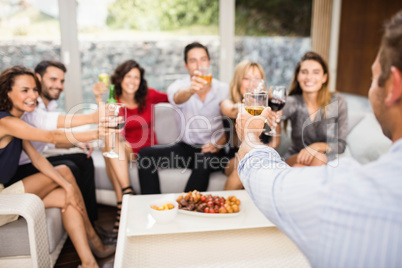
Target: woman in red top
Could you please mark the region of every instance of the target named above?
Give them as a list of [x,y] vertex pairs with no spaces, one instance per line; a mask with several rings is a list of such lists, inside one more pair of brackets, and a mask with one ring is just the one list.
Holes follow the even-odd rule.
[[[131,160],[135,160],[139,150],[145,147],[157,144],[156,138],[152,122],[153,106],[158,103],[164,102],[168,102],[167,94],[148,87],[147,82],[144,77],[145,70],[134,60],[127,60],[116,68],[111,78],[111,83],[115,85],[116,93],[116,99],[127,106],[127,120],[123,131],[119,136],[119,152],[125,152],[125,159],[117,158],[113,159],[109,158],[105,158],[107,172],[115,190],[117,201],[117,216],[113,231],[117,234],[119,223],[121,204],[123,194],[135,194],[129,180],[128,163]],[[93,90],[99,103],[102,93],[106,91],[105,85],[100,82],[95,85]]]

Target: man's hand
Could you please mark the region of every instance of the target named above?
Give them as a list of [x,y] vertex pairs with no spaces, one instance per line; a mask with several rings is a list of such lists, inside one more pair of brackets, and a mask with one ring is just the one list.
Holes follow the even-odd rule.
[[257,116],[253,116],[250,114],[242,107],[240,110],[236,120],[236,131],[238,136],[242,142],[253,141],[254,139],[259,140],[259,136],[263,130],[265,121],[268,117],[271,112],[270,106],[264,109],[261,115]]
[[106,85],[102,82],[98,82],[94,84],[93,88],[93,92],[95,96],[100,96],[107,92],[107,89]]
[[242,107],[237,117],[236,122],[236,131],[239,138],[242,142],[240,147],[239,154],[240,158],[243,158],[245,154],[246,154],[255,147],[262,144],[259,138],[260,134],[264,129],[264,124],[271,111],[270,106],[264,109],[261,115],[257,116],[252,116]]
[[201,71],[200,73],[197,69],[195,72],[194,70],[194,74],[191,78],[191,84],[190,89],[192,93],[201,93],[209,90],[211,86],[208,82],[200,77],[201,75]]
[[194,94],[201,94],[205,93],[209,91],[212,85],[205,80],[200,77],[201,73],[200,72],[196,70],[191,78],[191,83],[189,87],[188,86],[180,89],[175,93],[173,99],[176,104],[182,104],[188,101],[193,95]]
[[93,87],[93,92],[95,96],[96,102],[98,103],[102,101],[102,95],[108,90],[106,86],[103,82],[97,82]]

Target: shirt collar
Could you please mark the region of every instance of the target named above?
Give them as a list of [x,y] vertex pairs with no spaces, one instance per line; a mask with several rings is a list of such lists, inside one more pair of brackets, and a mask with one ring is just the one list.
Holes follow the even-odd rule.
[[58,107],[57,101],[53,100],[51,100],[47,106],[47,108],[43,101],[41,97],[38,97],[38,108],[43,110],[50,111],[56,111],[57,105]]

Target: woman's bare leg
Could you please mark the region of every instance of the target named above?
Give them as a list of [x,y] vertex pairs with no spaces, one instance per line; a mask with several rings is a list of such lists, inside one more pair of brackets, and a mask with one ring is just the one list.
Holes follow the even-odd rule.
[[[130,155],[128,151],[126,150],[127,144],[128,144],[131,150],[131,146],[125,140],[120,134],[116,139],[116,151],[119,152],[120,156],[119,158],[108,158],[107,160],[109,163],[109,168],[110,166],[112,171],[111,173],[113,178],[113,173],[115,177],[113,180],[116,178],[120,185],[121,189],[131,186],[129,177],[128,164],[129,160],[130,162]],[[106,145],[106,150],[110,150],[110,149],[107,142]],[[117,196],[117,191],[116,194]]]
[[[89,219],[85,206],[83,208],[83,213],[82,217],[87,237],[94,247],[100,252],[102,252],[108,250],[108,248],[104,245],[94,229]],[[75,178],[68,167],[63,165],[61,165],[54,168],[70,183],[79,194],[79,197],[82,204],[83,202],[83,198],[75,179]]]
[[[84,267],[98,267],[95,259],[88,244],[86,233],[86,230],[83,217],[76,209],[71,206],[68,206],[64,213],[62,213],[63,224],[74,245]],[[36,194],[43,200],[45,207],[63,207],[65,203],[65,191],[56,184],[48,177],[41,173],[37,173],[22,180],[25,188],[25,192]]]
[[[93,255],[89,245],[87,237],[86,228],[83,217],[76,209],[69,205],[62,214],[63,225],[69,236],[80,258],[83,267],[98,267],[95,257]],[[43,200],[45,204],[45,207],[60,207],[64,206],[65,195],[65,191],[61,188],[57,188],[48,194]]]

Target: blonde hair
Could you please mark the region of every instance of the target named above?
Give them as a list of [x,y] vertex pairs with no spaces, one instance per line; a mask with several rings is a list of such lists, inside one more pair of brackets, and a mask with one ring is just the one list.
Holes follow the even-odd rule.
[[241,93],[241,83],[245,73],[251,68],[257,68],[259,71],[262,77],[262,79],[265,79],[265,76],[264,71],[262,67],[259,63],[253,61],[247,60],[241,61],[243,62],[238,63],[235,69],[234,74],[232,80],[230,84],[230,94],[232,101],[236,103],[242,101],[243,97]]

